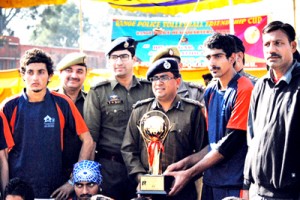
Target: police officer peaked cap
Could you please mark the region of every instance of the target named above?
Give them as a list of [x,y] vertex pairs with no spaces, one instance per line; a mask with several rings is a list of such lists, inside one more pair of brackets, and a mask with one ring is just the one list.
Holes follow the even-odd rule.
[[154,76],[159,73],[166,72],[171,72],[176,77],[180,77],[179,68],[178,64],[176,60],[172,58],[163,58],[158,60],[153,63],[152,63],[147,72],[147,79],[150,80],[150,78]]
[[151,63],[152,63],[158,60],[159,59],[164,58],[171,57],[179,59],[179,61],[181,60],[180,56],[180,52],[178,48],[176,47],[165,47],[167,48],[163,48],[159,50],[153,55],[151,59]]
[[245,52],[245,48],[241,39],[234,35],[230,34],[229,33],[229,37],[231,37],[234,41],[236,45],[236,53],[241,52],[245,53],[243,52]]
[[75,65],[79,65],[79,64],[87,66],[86,65],[86,55],[82,53],[76,52],[68,54],[57,64],[57,65],[56,69],[60,71],[65,69],[71,66]]
[[130,37],[120,37],[116,39],[115,39],[110,45],[106,53],[106,56],[109,56],[112,52],[120,50],[127,50],[131,52],[132,56],[136,55],[135,54],[135,43],[136,43],[134,39]]

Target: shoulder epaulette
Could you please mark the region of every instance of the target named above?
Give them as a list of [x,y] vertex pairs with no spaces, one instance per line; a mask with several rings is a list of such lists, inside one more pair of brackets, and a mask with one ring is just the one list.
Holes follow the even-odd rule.
[[95,89],[99,87],[110,83],[110,81],[108,80],[101,80],[101,81],[92,86],[91,89]]
[[204,86],[200,84],[197,84],[192,82],[188,82],[189,87],[194,88],[201,89],[199,90],[204,90]]
[[182,100],[188,103],[195,104],[193,105],[203,106],[200,102],[189,98],[182,98]]
[[144,78],[139,78],[139,81],[143,83],[147,83],[151,84],[152,83],[148,80]]
[[150,98],[148,98],[143,100],[137,101],[133,106],[134,109],[145,104],[150,102],[154,100],[154,97]]

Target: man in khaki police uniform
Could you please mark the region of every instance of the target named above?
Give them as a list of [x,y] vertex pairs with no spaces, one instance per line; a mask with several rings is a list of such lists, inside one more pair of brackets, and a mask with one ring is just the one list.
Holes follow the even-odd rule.
[[97,145],[97,149],[96,161],[102,164],[103,185],[102,183],[103,194],[110,197],[123,200],[130,199],[136,196],[136,185],[128,178],[128,174],[120,150],[128,121],[132,110],[132,105],[138,101],[153,96],[150,82],[146,80],[141,80],[135,77],[133,73],[133,66],[135,62],[135,40],[129,37],[121,37],[114,40],[111,44],[106,53],[108,57],[108,63],[113,72],[114,78],[110,80],[103,81],[92,87],[87,96],[84,106],[84,114],[85,120],[93,138]]
[[[181,82],[177,91],[177,93],[180,97],[184,98],[188,98],[199,101],[200,102],[204,105],[204,97],[205,87],[194,83],[188,82],[183,81],[181,76]],[[153,63],[159,59],[164,58],[172,58],[176,60],[180,69],[182,66],[181,60],[180,53],[179,49],[176,47],[168,47],[160,49],[156,54],[155,53],[151,59],[152,64]],[[196,186],[198,190],[198,199],[200,199],[201,194],[202,182],[202,178],[199,179],[199,180],[195,182]]]
[[[66,55],[57,65],[56,69],[59,71],[59,75],[61,83],[60,87],[57,90],[57,92],[64,94],[70,98],[75,104],[81,115],[83,116],[83,107],[86,95],[88,95],[83,90],[83,84],[86,78],[87,73],[86,56],[84,53],[75,52]],[[78,156],[80,152],[80,148],[82,143],[78,137],[72,133],[66,132],[64,136],[64,147],[63,157],[64,175],[68,179],[73,169],[73,165],[78,161]]]
[[[177,92],[178,95],[184,98],[188,98],[199,101],[199,102],[203,103],[204,91],[205,90],[204,86],[189,82],[186,82],[182,80]],[[163,58],[167,58],[169,57],[173,58],[177,61],[180,68],[181,68],[182,65],[181,60],[180,53],[177,47],[168,47],[160,49],[156,54],[155,53],[151,59],[152,64],[153,63],[159,59]]]
[[[170,130],[163,143],[163,151],[161,155],[161,170],[164,171],[167,166],[184,158],[202,149],[207,143],[205,135],[206,131],[205,118],[202,110],[203,106],[197,101],[190,99],[182,98],[176,93],[181,81],[181,77],[177,61],[172,58],[162,58],[153,63],[148,70],[147,75],[147,79],[152,81],[152,88],[155,98],[151,98],[137,102],[134,107],[126,131],[122,146],[122,154],[130,175],[138,182],[140,181],[140,176],[148,173],[149,169],[148,158],[148,153],[152,156],[151,147],[151,142],[149,147],[146,146],[137,126],[143,115],[149,111],[161,111],[170,119]],[[194,182],[190,181],[179,194],[173,197],[163,197],[153,196],[153,199],[192,200],[197,200],[197,194]]]
[[61,85],[57,92],[59,92],[66,95],[72,99],[81,114],[83,115],[83,107],[86,94],[83,89],[83,84],[86,78],[87,73],[86,56],[86,55],[82,53],[75,52],[73,53],[67,54],[57,65],[56,69],[59,71],[59,76],[61,81]]

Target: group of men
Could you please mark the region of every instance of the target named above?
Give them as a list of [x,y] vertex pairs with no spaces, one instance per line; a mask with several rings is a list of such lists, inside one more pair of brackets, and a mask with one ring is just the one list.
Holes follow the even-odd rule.
[[67,199],[75,189],[74,199],[89,199],[92,194],[99,193],[117,200],[125,200],[135,198],[141,176],[149,173],[148,147],[137,126],[144,114],[150,111],[160,111],[168,117],[171,127],[162,145],[164,150],[161,156],[161,171],[166,175],[173,176],[175,180],[168,195],[163,197],[153,196],[149,198],[156,199],[197,199],[197,191],[194,181],[203,175],[202,199],[206,200],[210,199],[219,200],[231,196],[250,200],[249,187],[253,184],[253,199],[299,199],[300,178],[300,162],[296,158],[297,146],[300,141],[297,119],[299,108],[298,93],[300,84],[298,76],[300,65],[293,57],[296,47],[294,28],[288,24],[276,21],[268,24],[263,30],[263,48],[269,72],[259,80],[243,71],[245,49],[240,39],[235,36],[215,33],[207,38],[204,43],[204,53],[213,79],[204,91],[203,87],[182,81],[180,70],[180,54],[177,48],[166,48],[154,55],[145,80],[137,78],[133,73],[133,66],[135,62],[135,39],[128,37],[118,38],[112,42],[107,51],[108,64],[114,75],[112,79],[99,82],[87,94],[81,89],[87,73],[84,54],[76,53],[67,56],[57,66],[62,82],[61,87],[56,91],[48,91],[47,86],[53,74],[53,64],[51,58],[43,51],[36,49],[28,50],[21,60],[20,72],[25,83],[25,88],[22,93],[3,102],[0,121],[0,157],[2,192],[10,179],[19,178],[29,183],[32,187],[36,198],[44,198]]

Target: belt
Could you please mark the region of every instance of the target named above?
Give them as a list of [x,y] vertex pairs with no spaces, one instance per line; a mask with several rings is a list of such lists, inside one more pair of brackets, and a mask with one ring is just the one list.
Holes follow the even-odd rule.
[[98,158],[101,158],[106,159],[112,161],[118,162],[122,164],[125,164],[123,160],[123,158],[121,154],[120,153],[116,153],[110,152],[102,149],[98,151]]

